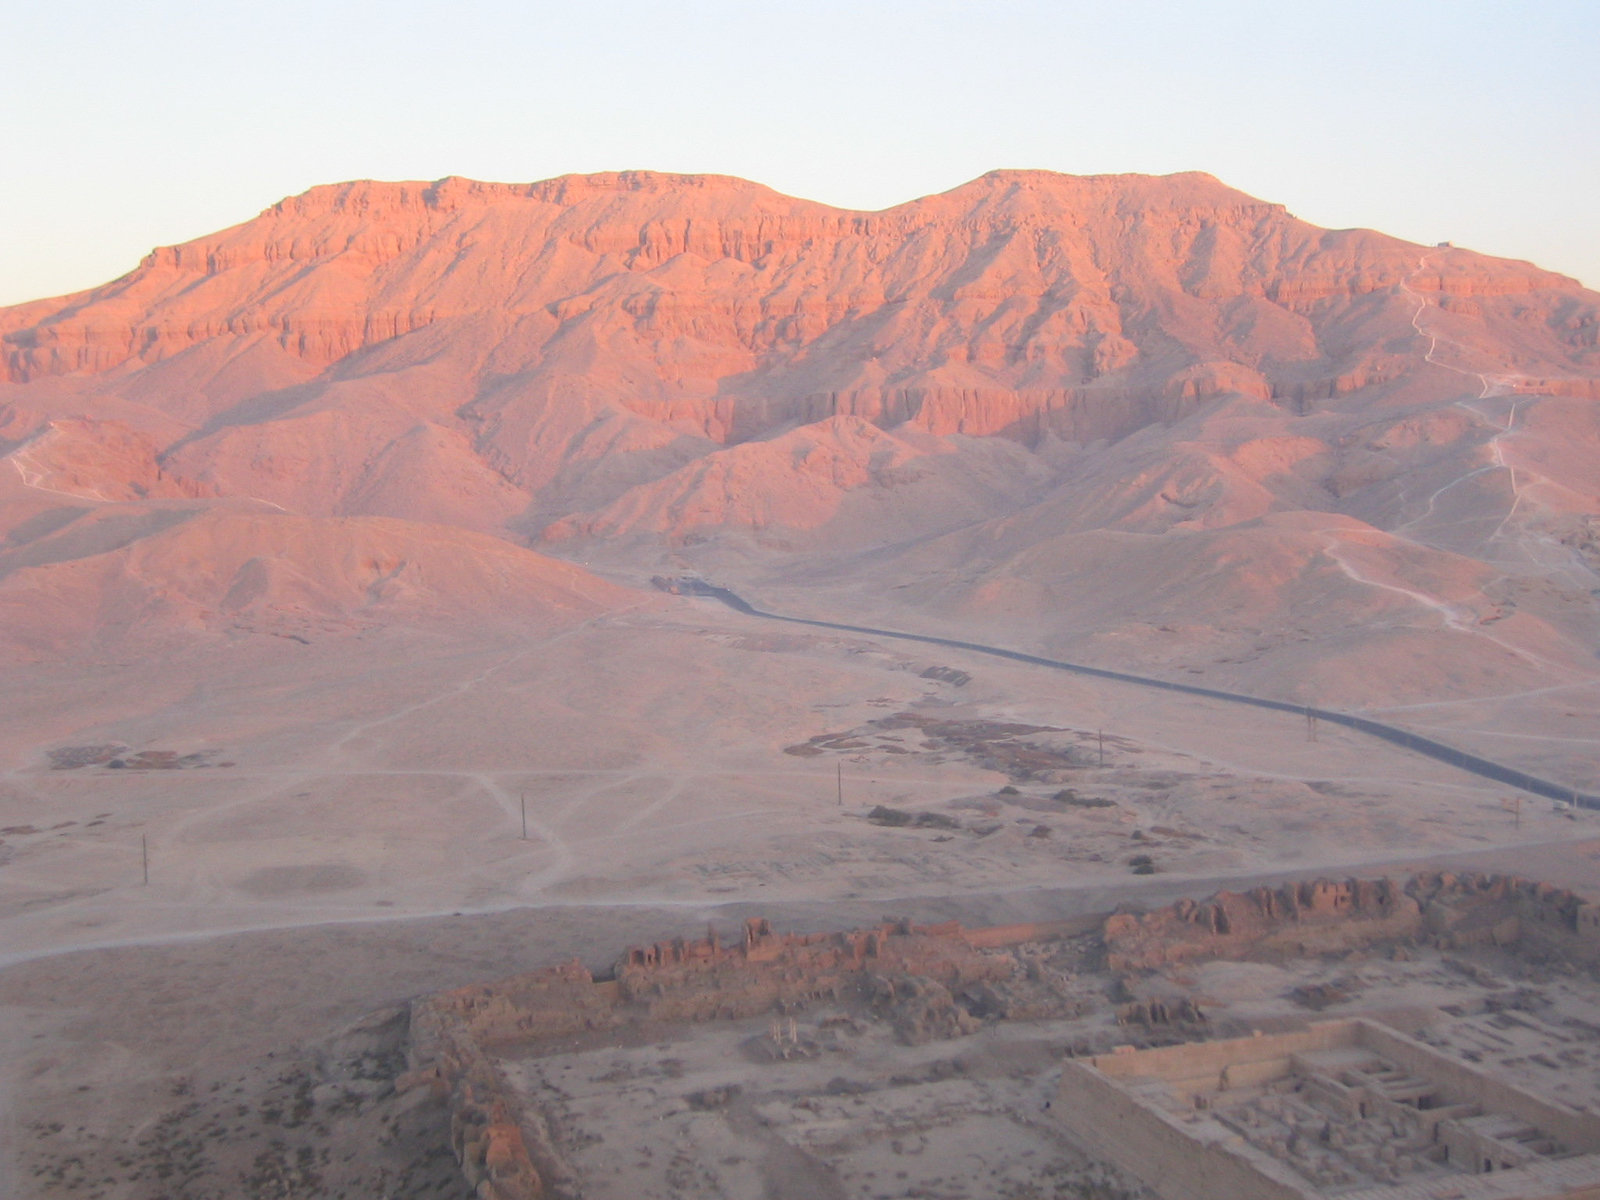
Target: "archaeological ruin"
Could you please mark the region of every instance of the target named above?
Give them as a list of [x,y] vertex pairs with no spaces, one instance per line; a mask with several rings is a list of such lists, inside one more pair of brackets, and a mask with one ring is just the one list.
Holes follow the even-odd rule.
[[674,1195],[772,1189],[771,1171],[809,1172],[838,1194],[874,1194],[886,1177],[906,1194],[962,1194],[962,1171],[1008,1172],[1018,1194],[1047,1181],[1062,1195],[1257,1200],[1600,1199],[1600,905],[1573,892],[1503,875],[1425,873],[1402,880],[1305,881],[1105,917],[1094,929],[1081,921],[975,930],[895,921],[850,932],[786,934],[755,918],[734,938],[679,939],[631,949],[606,973],[573,963],[428,997],[412,1005],[408,1069],[398,1090],[425,1089],[450,1105],[452,1150],[479,1200],[642,1194],[639,1182],[677,1171]]
[[1539,1200],[1600,1194],[1600,1114],[1575,1109],[1532,1095],[1369,1020],[1318,1022],[1303,1031],[1123,1052],[1065,1062],[1057,1102],[1062,1119],[1087,1147],[1144,1179],[1163,1200],[1313,1200],[1334,1194],[1354,1200]]

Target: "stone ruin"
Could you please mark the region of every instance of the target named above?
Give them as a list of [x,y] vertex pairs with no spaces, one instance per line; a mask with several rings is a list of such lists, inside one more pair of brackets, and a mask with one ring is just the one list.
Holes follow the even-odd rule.
[[1500,874],[1457,874],[1430,872],[1403,881],[1358,879],[1301,881],[1239,893],[1223,891],[1204,901],[1185,899],[1145,914],[1119,913],[1107,918],[1103,933],[1109,969],[1117,972],[1215,958],[1305,957],[1389,941],[1420,941],[1447,949],[1483,945],[1520,945],[1525,950],[1552,950],[1581,961],[1600,959],[1600,907],[1567,890]]
[[1600,1116],[1513,1087],[1391,1029],[1360,1018],[1316,1023],[1301,1031],[1108,1054],[1064,1063],[1056,1109],[1082,1144],[1145,1181],[1162,1200],[1319,1200],[1332,1194],[1354,1200],[1589,1200],[1600,1192]]
[[[1073,1016],[1070,997],[1038,972],[1025,947],[1082,932],[1081,923],[1063,922],[967,930],[954,921],[928,927],[900,921],[843,933],[779,934],[763,918],[746,921],[739,941],[680,938],[629,949],[610,972],[597,976],[578,961],[425,998],[412,1005],[409,1070],[398,1089],[426,1087],[450,1103],[452,1148],[479,1200],[525,1200],[579,1196],[581,1182],[563,1159],[540,1113],[524,1102],[495,1063],[494,1051],[546,1041],[614,1036],[621,1028],[789,1014],[819,1003],[853,1000],[889,1019],[902,1042],[914,1043],[972,1032],[986,1020]],[[1600,963],[1600,907],[1571,892],[1505,875],[1426,873],[1404,880],[1317,880],[1183,901],[1144,914],[1116,913],[1105,919],[1099,935],[1106,968],[1127,978],[1165,965],[1208,959],[1285,959],[1391,943],[1455,949],[1477,946],[1515,947],[1524,954]],[[1119,1024],[1170,1027],[1167,1036],[1189,1041],[1206,1035],[1204,1014],[1182,999],[1134,999],[1115,1011]]]
[[578,1181],[562,1158],[540,1114],[522,1102],[493,1061],[492,1050],[551,1039],[596,1034],[628,1025],[737,1019],[848,998],[863,1001],[891,1019],[901,1040],[912,1043],[972,1032],[980,1023],[954,996],[964,989],[987,988],[990,1001],[999,1002],[992,989],[1019,971],[1018,963],[1002,947],[1060,936],[1069,925],[1018,925],[969,932],[955,922],[922,927],[903,920],[853,932],[777,934],[765,918],[746,920],[741,941],[725,945],[712,930],[704,939],[677,939],[629,949],[608,976],[595,977],[580,961],[427,997],[412,1005],[409,1070],[396,1085],[402,1091],[424,1086],[450,1100],[452,1148],[479,1200],[522,1200],[579,1195]]
[[655,1021],[697,1021],[740,1018],[826,1000],[836,1000],[865,987],[890,1004],[904,995],[949,997],[950,987],[1002,978],[1010,973],[1011,959],[985,954],[966,939],[958,922],[920,928],[907,922],[848,932],[801,935],[774,933],[768,921],[757,917],[745,923],[743,944],[729,948],[721,946],[714,934],[697,941],[678,940],[630,950],[615,970],[620,1001],[644,1007],[647,1019]]

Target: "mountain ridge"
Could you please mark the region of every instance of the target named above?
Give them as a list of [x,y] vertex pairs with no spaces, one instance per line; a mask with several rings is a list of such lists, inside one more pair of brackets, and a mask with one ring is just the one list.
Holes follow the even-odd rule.
[[[1416,246],[1369,230],[1322,230],[1203,174],[1082,177],[997,170],[949,190],[871,213],[836,208],[728,177],[621,171],[520,184],[358,181],[315,187],[229,229],[155,252],[132,274],[79,295],[0,310],[0,445],[15,478],[0,480],[0,561],[26,559],[12,581],[55,570],[32,547],[52,505],[251,502],[309,522],[385,518],[432,546],[442,530],[466,530],[640,580],[663,567],[703,569],[807,603],[871,608],[877,620],[973,623],[1057,655],[1167,663],[1167,628],[1188,630],[1183,670],[1231,671],[1244,686],[1262,662],[1296,663],[1267,690],[1409,695],[1381,670],[1353,686],[1340,661],[1371,661],[1358,643],[1394,642],[1393,664],[1446,663],[1415,688],[1524,680],[1537,662],[1577,661],[1595,629],[1600,502],[1587,455],[1600,447],[1600,297],[1563,276],[1451,246]],[[360,607],[333,554],[318,593]],[[1307,625],[1326,645],[1281,638],[1307,604],[1327,608]],[[262,577],[300,580],[299,565]],[[1101,575],[1103,603],[1082,586]]]
[[[333,262],[370,269],[402,258],[463,211],[485,213],[502,203],[538,210],[551,237],[578,241],[590,254],[625,254],[628,273],[645,272],[677,254],[715,255],[741,262],[772,254],[784,241],[827,234],[857,237],[900,235],[948,219],[951,206],[980,200],[959,226],[982,230],[1009,223],[1014,232],[1073,214],[1046,199],[1084,203],[1102,218],[1108,210],[1142,219],[1169,210],[1204,213],[1210,229],[1253,215],[1275,219],[1308,244],[1315,229],[1198,171],[1166,176],[1071,176],[1031,171],[995,171],[953,189],[874,212],[859,212],[784,196],[766,187],[727,177],[628,172],[562,177],[530,185],[490,184],[450,177],[428,184],[361,181],[315,187],[225,231],[152,252],[133,272],[97,289],[0,310],[0,334],[8,344],[4,367],[14,382],[60,371],[105,369],[132,357],[162,355],[209,337],[277,329],[286,347],[313,359],[335,357],[472,308],[394,303],[394,295],[369,298],[360,328],[311,311],[291,320],[259,298],[229,298],[234,312],[182,324],[129,317],[130,305],[171,306],[160,285],[181,278],[182,288],[245,266]],[[1509,263],[1452,249],[1429,290],[1465,297],[1546,288],[1581,291],[1575,281],[1530,267],[1507,276]],[[1388,263],[1333,283],[1327,270],[1307,269],[1300,277],[1268,281],[1259,269],[1239,292],[1295,303],[1343,291],[1357,294],[1387,288],[1416,273],[1409,264]],[[686,191],[718,201],[697,232],[691,215],[675,226],[658,205],[620,214],[595,210],[609,200],[682,199]],[[1316,232],[1379,257],[1407,244],[1364,230]],[[1206,278],[1207,262],[1195,261],[1185,285],[1197,295],[1221,285]],[[327,217],[359,217],[356,230],[302,226]],[[346,289],[320,297],[323,307],[358,299]],[[856,298],[886,302],[905,299],[882,289]],[[107,310],[99,323],[77,320],[81,312],[99,306]],[[319,341],[319,320],[343,336]],[[1483,279],[1485,264],[1495,264],[1497,278]]]

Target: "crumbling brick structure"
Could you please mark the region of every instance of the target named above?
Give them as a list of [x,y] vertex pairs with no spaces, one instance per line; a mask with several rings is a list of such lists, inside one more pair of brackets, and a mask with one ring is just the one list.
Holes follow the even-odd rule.
[[[540,1113],[521,1101],[490,1053],[497,1048],[602,1033],[622,1026],[742,1018],[848,998],[877,1009],[907,1043],[954,1036],[978,1027],[978,1015],[1059,1014],[1062,997],[1031,986],[1024,962],[1003,948],[1079,933],[1076,922],[1012,926],[970,931],[953,922],[923,928],[904,921],[839,933],[781,934],[760,918],[747,921],[738,940],[680,938],[631,949],[600,979],[576,961],[484,986],[466,987],[420,1000],[412,1007],[410,1068],[400,1087],[428,1086],[451,1103],[453,1148],[479,1200],[567,1200],[581,1191],[576,1176],[558,1151]],[[1600,907],[1569,891],[1502,875],[1429,873],[1406,880],[1318,880],[1185,901],[1145,914],[1119,913],[1104,920],[1102,938],[1110,970],[1129,972],[1207,958],[1285,958],[1389,942],[1427,943],[1445,949],[1514,944],[1521,953],[1600,963]],[[1117,1013],[1126,1022],[1174,1027],[1205,1020],[1187,999],[1137,998]],[[1239,1184],[1230,1161],[1204,1149],[1191,1163],[1215,1167],[1238,1189],[1210,1195],[1281,1197],[1309,1194]],[[1489,1145],[1445,1127],[1460,1152]],[[1076,1112],[1075,1101],[1063,1096],[1062,1110]],[[1122,1111],[1113,1096],[1105,1111]]]
[[620,996],[624,1002],[643,1005],[650,1020],[703,1020],[740,1018],[837,998],[868,985],[869,976],[923,978],[945,986],[1005,978],[1015,965],[1009,957],[984,953],[972,945],[957,922],[922,928],[903,921],[866,930],[800,935],[776,934],[765,919],[756,918],[745,923],[743,943],[723,948],[713,936],[697,941],[678,940],[630,950],[616,970]]
[[1146,914],[1120,913],[1108,918],[1102,931],[1111,970],[1140,969],[1202,959],[1295,957],[1343,950],[1388,941],[1423,941],[1449,949],[1484,944],[1523,944],[1532,949],[1549,949],[1584,962],[1600,958],[1600,907],[1569,891],[1507,875],[1423,873],[1404,881],[1352,879],[1304,881],[1238,893],[1223,891],[1204,901],[1186,899]]
[[1334,1195],[1350,1200],[1588,1200],[1600,1189],[1600,1117],[1513,1087],[1392,1030],[1361,1019],[1316,1023],[1304,1031],[1108,1054],[1066,1063],[1053,1110],[1079,1144],[1136,1175],[1165,1200],[1317,1200]]
[[487,1051],[505,1046],[610,1029],[625,1023],[692,1022],[747,1017],[852,995],[884,1006],[908,1041],[969,1031],[976,1023],[953,1003],[949,988],[1003,980],[1017,968],[1014,959],[993,949],[1048,932],[1051,926],[1015,926],[971,936],[956,922],[922,928],[903,921],[842,933],[778,934],[764,918],[746,921],[741,941],[727,946],[712,932],[704,939],[678,939],[629,949],[610,977],[597,979],[577,961],[482,986],[475,985],[425,998],[412,1006],[409,1072],[399,1081],[402,1089],[426,1085],[451,1102],[453,1150],[480,1200],[561,1200],[578,1195],[578,1184],[538,1114],[523,1105]]

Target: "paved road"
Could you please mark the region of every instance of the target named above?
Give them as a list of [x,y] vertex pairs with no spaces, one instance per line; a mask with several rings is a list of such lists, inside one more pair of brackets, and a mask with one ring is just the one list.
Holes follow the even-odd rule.
[[1091,677],[1311,717],[1361,732],[1484,778],[1540,796],[1600,811],[1600,796],[1546,780],[1501,763],[1478,756],[1396,726],[1347,713],[1061,661],[994,646],[920,634],[789,616],[757,609],[730,590],[698,579],[656,580],[657,586],[677,594],[712,597],[738,612],[756,617],[840,631],[937,645],[1075,673]]

